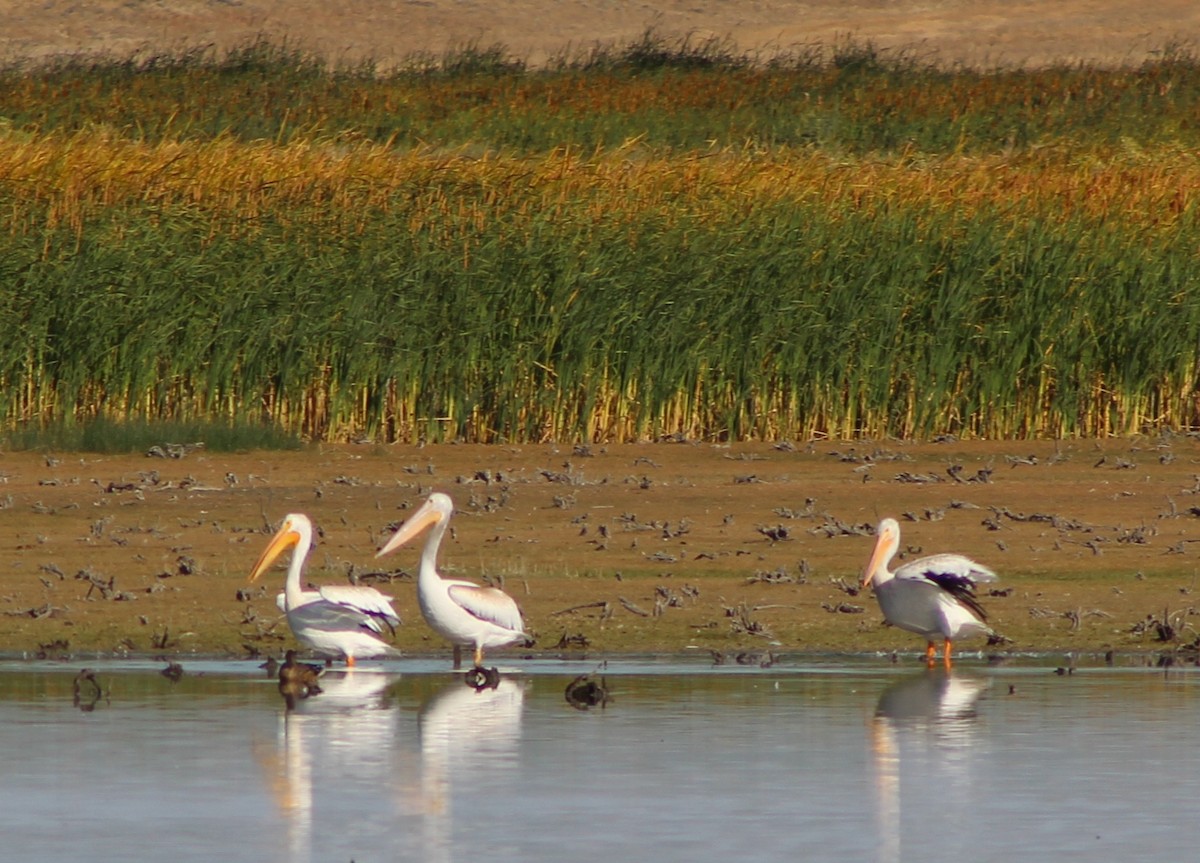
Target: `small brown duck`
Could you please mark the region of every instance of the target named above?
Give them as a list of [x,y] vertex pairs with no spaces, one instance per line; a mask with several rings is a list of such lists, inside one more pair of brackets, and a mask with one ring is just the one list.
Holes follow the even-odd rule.
[[319,694],[322,690],[318,683],[318,679],[325,671],[324,667],[297,661],[295,651],[290,649],[286,651],[284,662],[278,668],[279,690],[287,702],[289,707],[293,706],[295,700],[306,698]]

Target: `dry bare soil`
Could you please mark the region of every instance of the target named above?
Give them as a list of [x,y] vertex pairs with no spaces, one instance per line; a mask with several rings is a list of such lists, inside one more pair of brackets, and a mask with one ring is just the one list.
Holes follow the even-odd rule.
[[667,0],[660,2],[521,0],[237,0],[0,0],[0,57],[30,57],[100,51],[124,55],[141,50],[161,51],[182,45],[234,46],[263,35],[315,50],[332,59],[352,61],[370,57],[384,65],[420,52],[437,54],[469,44],[506,46],[510,53],[535,65],[565,50],[632,42],[649,28],[665,35],[729,40],[745,51],[769,51],[835,43],[848,37],[884,48],[913,50],[945,62],[984,66],[1076,61],[1105,64],[1137,63],[1169,44],[1193,42],[1200,30],[1200,4],[1187,0],[814,0],[806,3],[783,0]]
[[882,625],[873,597],[854,590],[873,543],[871,528],[886,514],[902,519],[904,554],[963,551],[998,570],[1003,580],[982,597],[997,630],[1012,641],[987,651],[1107,651],[1157,654],[1193,645],[1200,531],[1200,442],[1189,437],[1068,442],[818,443],[797,447],[763,444],[658,443],[611,446],[327,446],[286,453],[210,454],[199,448],[179,458],[10,453],[0,459],[0,650],[54,656],[103,653],[276,655],[293,641],[274,604],[284,568],[265,584],[247,585],[247,573],[285,512],[308,512],[321,528],[307,575],[316,584],[356,578],[395,594],[404,620],[395,643],[410,653],[446,650],[420,619],[413,581],[419,546],[378,561],[373,554],[392,528],[433,489],[450,492],[459,507],[441,557],[448,573],[500,583],[520,601],[538,644],[529,653],[604,656],[622,652],[750,653],[914,651],[923,646],[911,635]]

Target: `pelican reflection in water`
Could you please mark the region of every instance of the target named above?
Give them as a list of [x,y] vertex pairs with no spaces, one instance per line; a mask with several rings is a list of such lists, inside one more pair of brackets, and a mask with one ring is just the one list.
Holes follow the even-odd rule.
[[314,835],[343,836],[347,826],[339,820],[343,813],[323,815],[329,824],[320,824],[325,807],[314,808],[314,789],[324,786],[342,789],[348,787],[369,788],[370,799],[338,801],[339,805],[349,806],[369,817],[399,780],[395,754],[399,712],[389,698],[388,689],[400,675],[359,668],[342,672],[326,671],[319,679],[320,692],[305,698],[291,698],[280,688],[288,707],[281,711],[275,744],[263,743],[254,748],[284,824],[286,853],[281,858],[296,863],[328,858],[313,852]]
[[[901,799],[914,800],[924,814],[932,802],[940,818],[953,819],[955,809],[972,806],[970,779],[970,748],[974,739],[978,702],[991,684],[990,679],[957,674],[947,669],[931,668],[887,686],[880,696],[870,728],[871,746],[875,775],[879,837],[879,862],[884,863],[920,858],[918,848],[904,854]],[[902,793],[902,783],[917,786]],[[928,791],[919,786],[933,784]]]
[[494,685],[477,689],[455,676],[453,681],[435,693],[421,708],[418,716],[420,761],[419,784],[411,810],[421,817],[421,830],[424,846],[420,859],[433,863],[452,860],[451,842],[453,819],[452,801],[456,787],[471,788],[478,786],[480,776],[515,762],[520,742],[522,716],[526,682],[519,678],[499,678]]

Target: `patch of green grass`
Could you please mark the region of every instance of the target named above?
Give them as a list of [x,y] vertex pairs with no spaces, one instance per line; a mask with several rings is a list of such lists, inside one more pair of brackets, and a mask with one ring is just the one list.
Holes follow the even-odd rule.
[[167,421],[94,419],[77,425],[59,423],[47,428],[27,428],[10,432],[4,436],[5,446],[11,450],[40,450],[123,454],[156,451],[167,457],[174,457],[195,447],[215,452],[234,452],[252,450],[294,450],[302,445],[297,436],[275,427],[262,424],[203,421]]

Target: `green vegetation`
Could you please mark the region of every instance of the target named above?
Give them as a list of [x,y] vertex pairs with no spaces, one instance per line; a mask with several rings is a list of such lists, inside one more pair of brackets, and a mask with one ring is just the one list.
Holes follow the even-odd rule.
[[1171,49],[1158,62],[1133,69],[953,70],[853,43],[799,55],[747,58],[720,42],[671,42],[650,34],[635,44],[527,69],[497,47],[416,59],[395,69],[337,69],[283,47],[255,44],[220,58],[203,51],[123,59],[78,58],[42,67],[0,69],[0,202],[8,227],[0,241],[0,426],[13,431],[164,422],[265,426],[311,439],[454,440],[602,440],[674,435],[715,438],[957,434],[969,436],[1101,435],[1152,426],[1195,427],[1199,334],[1196,119],[1200,114],[1200,61]]
[[167,458],[177,458],[198,447],[213,452],[233,452],[260,449],[282,450],[300,448],[299,438],[269,424],[194,421],[186,422],[134,419],[117,421],[99,417],[78,425],[67,426],[63,423],[48,427],[31,426],[6,433],[3,438],[6,448],[13,450],[48,450],[118,454],[145,453]]

